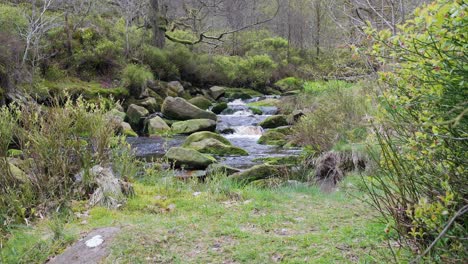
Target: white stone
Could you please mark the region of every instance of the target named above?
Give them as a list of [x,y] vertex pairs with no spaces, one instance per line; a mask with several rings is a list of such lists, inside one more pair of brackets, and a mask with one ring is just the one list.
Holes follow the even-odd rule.
[[94,248],[99,246],[100,245],[104,242],[104,240],[101,235],[97,235],[95,236],[89,240],[85,242],[86,246],[90,248]]

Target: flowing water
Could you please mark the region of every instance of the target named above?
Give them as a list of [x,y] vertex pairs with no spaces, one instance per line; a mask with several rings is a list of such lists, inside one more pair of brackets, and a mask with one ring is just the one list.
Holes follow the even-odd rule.
[[[228,103],[228,108],[218,115],[218,119],[217,130],[223,134],[233,145],[243,148],[249,153],[249,156],[219,158],[220,163],[240,169],[246,169],[252,166],[263,163],[258,158],[277,157],[298,155],[301,149],[287,149],[271,146],[257,144],[258,139],[261,137],[264,131],[258,124],[273,114],[278,112],[277,107],[259,107],[264,114],[260,115],[256,115],[248,108],[247,103],[259,100],[258,98],[243,101],[239,99]],[[177,136],[171,139],[142,137],[136,138],[129,138],[128,141],[136,151],[137,156],[144,158],[161,158],[169,148],[181,145],[186,137],[184,136]]]

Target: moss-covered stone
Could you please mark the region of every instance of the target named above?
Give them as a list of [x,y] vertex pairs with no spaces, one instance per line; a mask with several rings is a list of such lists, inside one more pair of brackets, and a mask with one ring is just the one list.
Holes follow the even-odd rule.
[[268,165],[258,165],[242,172],[231,175],[232,179],[243,183],[249,183],[257,180],[277,177],[280,176],[280,167],[276,166]]
[[211,138],[207,138],[200,141],[191,143],[188,147],[189,148],[196,150],[202,153],[212,154],[218,156],[248,156],[248,152],[240,148],[225,144],[215,139]]
[[201,131],[210,131],[214,132],[216,129],[216,122],[212,120],[208,119],[194,119],[190,120],[177,122],[172,125],[172,130],[174,133],[181,134],[190,134]]
[[146,125],[149,136],[154,136],[159,135],[171,130],[171,129],[164,120],[159,117],[160,116],[156,116],[148,120]]
[[206,175],[209,177],[213,176],[220,173],[224,174],[228,176],[240,172],[240,170],[223,164],[214,163],[214,164],[209,165],[207,169],[206,170]]
[[214,86],[209,89],[210,90],[210,94],[213,99],[217,100],[221,97],[225,95],[226,91],[227,90],[223,87],[218,86]]
[[275,83],[276,86],[280,88],[283,92],[303,89],[304,81],[301,79],[294,77],[287,77]]
[[127,116],[130,124],[135,126],[139,126],[142,122],[143,118],[149,115],[149,111],[145,108],[134,104],[132,104],[128,107],[127,112]]
[[273,157],[259,158],[252,160],[255,162],[263,162],[264,164],[271,165],[294,165],[299,163],[300,159],[300,157],[298,156],[286,156],[284,157]]
[[270,128],[275,128],[289,125],[287,121],[287,117],[283,115],[274,115],[276,116],[271,116],[267,118],[258,125],[262,127],[267,129]]
[[138,134],[134,131],[129,123],[125,122],[121,122],[120,125],[120,133],[125,136],[130,137],[138,137]]
[[150,97],[148,97],[138,102],[137,105],[141,106],[147,109],[150,113],[154,113],[160,111],[161,107],[161,105],[156,98]]
[[115,108],[113,109],[112,109],[108,112],[106,114],[107,117],[112,120],[116,123],[119,123],[124,121],[126,117],[126,113],[124,112],[119,111],[119,110]]
[[188,102],[194,105],[203,110],[206,110],[210,108],[212,104],[210,100],[209,100],[203,96],[198,96],[189,100]]
[[218,134],[211,132],[207,131],[203,131],[201,132],[197,132],[193,134],[186,138],[185,143],[184,141],[183,147],[186,147],[193,143],[201,141],[207,139],[215,139],[227,145],[232,145],[231,142],[222,136]]
[[228,104],[226,102],[223,102],[219,103],[214,106],[211,111],[216,114],[221,114],[224,110],[228,108]]
[[263,111],[257,107],[249,107],[249,108],[252,112],[253,114],[258,115],[262,115],[263,113]]
[[191,149],[178,147],[173,148],[169,149],[165,156],[168,160],[173,163],[178,167],[183,167],[187,169],[205,169],[211,164],[215,163],[216,159],[208,155],[203,154],[195,150]]
[[279,132],[274,131],[272,130],[268,130],[270,131],[266,131],[260,138],[257,143],[260,144],[265,145],[269,145],[282,146],[286,144],[287,143],[285,135]]
[[172,119],[179,120],[202,119],[206,119],[217,120],[217,116],[213,113],[208,111],[203,110],[195,106],[188,102],[184,99],[179,97],[173,98],[175,97],[167,97],[164,102],[162,106],[162,112],[165,117]]

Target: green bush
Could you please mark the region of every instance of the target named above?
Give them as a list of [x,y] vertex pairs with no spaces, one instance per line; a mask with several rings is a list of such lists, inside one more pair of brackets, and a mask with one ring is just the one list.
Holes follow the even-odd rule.
[[244,59],[239,62],[239,79],[238,81],[242,84],[256,88],[263,88],[267,84],[268,84],[273,74],[273,71],[276,69],[277,65],[269,56],[265,55],[257,55],[252,57],[248,57]]
[[275,83],[275,85],[282,89],[283,91],[302,90],[304,85],[304,81],[298,78],[294,77],[287,77]]
[[380,56],[384,53],[387,59],[382,58],[389,70],[380,74],[382,79],[387,85],[380,103],[381,112],[375,131],[380,148],[380,173],[373,178],[369,189],[376,207],[381,211],[390,226],[398,232],[402,243],[415,250],[422,262],[459,263],[465,262],[467,258],[467,245],[466,236],[468,228],[467,204],[468,192],[466,167],[468,143],[467,137],[468,125],[467,111],[468,69],[466,65],[468,58],[466,51],[468,20],[467,12],[468,7],[464,1],[438,0],[416,11],[414,19],[400,27],[401,33],[392,36],[390,31],[376,32],[369,28],[368,32],[376,41],[371,55]]
[[[351,89],[343,86],[336,82],[322,84],[328,88],[319,88],[323,91],[319,96],[305,97],[310,99],[307,104],[312,105],[311,112],[302,117],[298,123],[293,128],[293,138],[295,142],[303,146],[308,146],[318,153],[324,152],[329,150],[336,144],[341,142],[352,143],[360,142],[364,141],[367,135],[366,131],[364,117],[368,111],[367,106],[366,98],[359,87]],[[302,93],[299,97],[303,97]]]
[[[21,223],[40,214],[45,214],[50,211],[65,208],[72,199],[87,199],[96,187],[96,182],[85,173],[80,182],[75,179],[75,175],[81,171],[86,171],[97,164],[109,164],[113,150],[123,144],[113,144],[114,130],[115,124],[106,117],[106,107],[86,102],[81,99],[74,101],[68,99],[63,102],[56,102],[50,107],[44,107],[34,104],[26,104],[20,107],[8,108],[4,107],[0,109],[0,131],[2,135],[0,139],[0,230],[7,229],[12,223]],[[8,149],[11,144],[19,145],[22,152],[22,159],[11,161],[6,157]],[[122,172],[128,172],[128,169],[121,169]]]
[[153,80],[154,78],[153,74],[144,66],[134,64],[130,64],[123,70],[122,77],[125,85],[129,90],[132,95],[139,97],[146,87],[148,81]]
[[180,75],[179,71],[176,65],[170,61],[167,52],[158,48],[146,45],[142,48],[141,59],[146,65],[148,65],[155,74],[158,79],[163,79],[167,80],[172,79],[177,79]]

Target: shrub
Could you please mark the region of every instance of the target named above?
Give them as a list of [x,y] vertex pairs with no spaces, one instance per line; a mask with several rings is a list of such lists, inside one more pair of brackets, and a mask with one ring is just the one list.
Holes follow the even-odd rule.
[[158,48],[146,45],[142,48],[141,59],[146,65],[148,65],[155,74],[158,79],[175,79],[179,78],[180,73],[176,65],[170,61],[167,52]]
[[154,79],[153,75],[146,67],[139,65],[134,64],[130,64],[124,69],[122,74],[125,85],[129,90],[132,95],[139,97],[146,87],[147,82]]
[[[19,223],[32,218],[36,215],[46,213],[53,209],[66,208],[71,199],[87,199],[96,187],[96,182],[88,173],[84,173],[80,180],[75,176],[81,171],[86,172],[96,164],[106,164],[110,162],[112,151],[111,147],[115,124],[105,116],[106,108],[78,99],[77,101],[65,100],[64,105],[60,107],[58,100],[50,107],[42,107],[35,104],[26,104],[20,107],[8,108],[4,107],[0,109],[0,155],[0,230],[6,229],[12,223]],[[6,156],[9,146],[14,143],[19,146],[22,151],[22,159],[16,159],[13,167]],[[129,172],[129,169],[121,169],[120,172]],[[122,145],[118,144],[115,148]]]
[[369,189],[375,205],[399,234],[401,245],[412,245],[428,262],[461,263],[467,259],[467,248],[466,239],[468,218],[466,218],[468,193],[466,166],[468,145],[467,137],[468,125],[466,96],[468,76],[466,45],[467,46],[466,30],[468,26],[467,5],[460,1],[438,0],[415,12],[415,18],[400,28],[401,32],[394,36],[388,31],[376,32],[370,29],[368,32],[376,41],[372,55],[385,55],[393,60],[387,61],[390,71],[381,73],[381,78],[388,86],[381,98],[381,112],[375,132],[381,150],[380,173],[373,178]]
[[257,89],[265,87],[266,84],[268,84],[273,73],[277,66],[274,62],[269,56],[265,55],[257,55],[252,57],[248,57],[244,59],[239,62],[239,82]]
[[287,91],[297,90],[301,90],[303,89],[304,81],[295,77],[287,77],[275,83],[275,85],[282,89],[282,90]]
[[323,84],[329,88],[319,88],[324,92],[319,96],[309,97],[308,104],[313,105],[313,109],[308,109],[312,111],[303,117],[293,128],[293,138],[296,143],[305,146],[309,146],[315,151],[320,153],[331,149],[337,142],[345,142],[350,143],[363,141],[368,133],[355,133],[355,131],[365,131],[365,124],[363,119],[367,111],[366,106],[366,100],[359,88],[350,89],[344,87],[338,83],[333,83],[329,84]]

